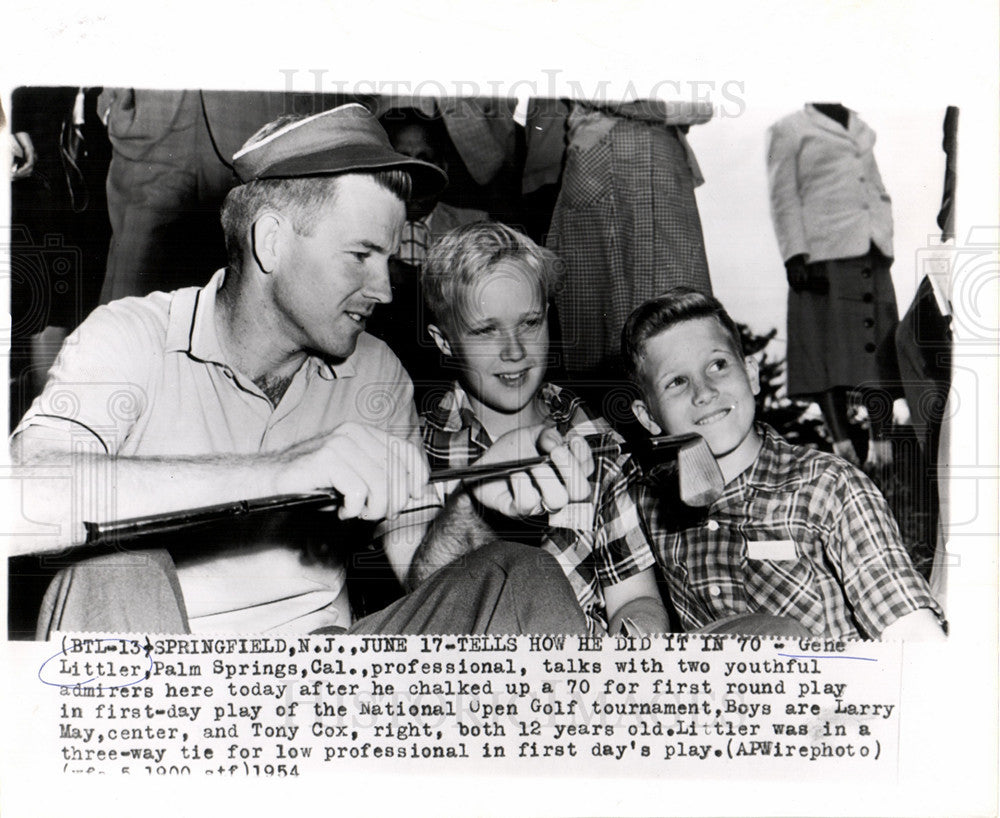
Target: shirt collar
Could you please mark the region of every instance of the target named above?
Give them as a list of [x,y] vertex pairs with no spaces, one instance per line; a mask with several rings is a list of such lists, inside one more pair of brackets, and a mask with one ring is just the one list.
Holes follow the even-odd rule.
[[[449,390],[426,417],[426,422],[432,427],[446,433],[455,433],[465,429],[471,429],[476,434],[484,428],[475,413],[467,394],[458,381],[454,381]],[[559,424],[567,423],[571,420],[581,400],[577,398],[570,398],[556,385],[549,383],[543,383],[537,396],[542,402],[547,417]]]
[[734,485],[743,485],[772,490],[793,491],[801,485],[802,479],[796,467],[797,458],[791,446],[768,424],[756,422],[756,428],[762,439],[762,444],[759,452],[752,465],[734,481]]
[[458,382],[454,381],[451,386],[425,418],[428,425],[440,431],[452,434],[468,428],[472,428],[477,431],[482,428],[480,423],[472,407],[466,392]]
[[[175,292],[170,306],[165,352],[183,352],[198,360],[223,365],[227,363],[218,339],[215,310],[217,294],[225,279],[225,269],[217,270],[208,283],[202,288],[185,288]],[[334,365],[317,356],[310,355],[308,361],[321,377],[327,380],[351,377],[356,374],[352,356]]]
[[419,218],[411,219],[406,219],[406,225],[415,228],[421,226],[430,231],[432,219],[435,211],[433,210]]
[[176,291],[171,301],[168,323],[165,352],[183,352],[203,361],[224,364],[225,362],[216,332],[215,313],[216,295],[225,278],[225,269],[219,269],[203,288],[187,288]]
[[804,109],[813,122],[824,129],[841,136],[845,135],[856,136],[859,129],[857,114],[853,109],[846,109],[849,113],[847,126],[843,127],[838,123],[817,109],[813,103],[806,103]]

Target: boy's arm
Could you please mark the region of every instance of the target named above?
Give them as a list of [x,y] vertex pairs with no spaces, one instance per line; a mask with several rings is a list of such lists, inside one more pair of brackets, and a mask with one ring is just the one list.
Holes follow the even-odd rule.
[[880,638],[884,641],[904,641],[908,640],[929,641],[945,641],[945,635],[936,615],[929,608],[921,608],[897,619],[883,630]]
[[892,514],[879,491],[864,474],[844,463],[827,497],[828,514],[833,521],[833,538],[828,544],[828,557],[836,568],[855,617],[868,637],[895,639],[918,638],[943,638],[943,611],[931,593],[926,582],[913,566]]
[[659,593],[653,569],[648,568],[604,590],[609,624],[608,631],[611,636],[621,633],[623,624],[627,619],[640,633],[666,633],[670,631],[668,615]]
[[635,629],[645,633],[669,633],[669,620],[654,574],[655,560],[646,528],[642,521],[638,503],[638,481],[641,477],[638,467],[629,458],[624,458],[605,471],[596,526],[594,546],[597,556],[597,571],[604,595],[610,635],[619,634],[625,620],[630,620]]
[[434,518],[409,561],[409,569],[402,578],[404,587],[409,591],[415,588],[440,568],[486,544],[496,536],[493,530],[481,516],[476,505],[464,488],[460,486],[447,500],[443,508]]
[[594,468],[589,446],[580,438],[566,440],[556,429],[546,426],[537,426],[517,430],[500,437],[476,463],[484,465],[546,454],[550,461],[507,477],[482,481],[469,488],[461,487],[452,494],[413,553],[404,584],[410,590],[438,569],[464,554],[470,553],[496,538],[496,533],[480,513],[480,507],[514,518],[529,516],[543,510],[555,512],[571,501],[584,499],[589,493],[587,477]]

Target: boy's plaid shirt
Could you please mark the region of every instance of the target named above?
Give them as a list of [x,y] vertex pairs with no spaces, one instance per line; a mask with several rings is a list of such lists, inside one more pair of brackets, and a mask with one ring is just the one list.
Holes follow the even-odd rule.
[[[921,608],[929,608],[944,622],[943,613],[924,579],[916,572],[902,543],[899,529],[880,492],[865,475],[840,458],[788,443],[769,426],[757,424],[764,443],[754,464],[730,483],[699,524],[680,529],[672,525],[654,487],[644,483],[637,488],[637,499],[653,546],[668,583],[672,600],[685,630],[698,630],[723,617],[749,613],[765,613],[794,618],[815,634],[845,638],[877,638],[895,619]],[[748,557],[748,543],[782,543],[795,550],[791,558],[756,559]]]
[[[655,562],[628,487],[642,476],[628,455],[595,456],[595,471],[591,478],[594,490],[589,500],[570,504],[558,513],[525,521],[521,531],[533,524],[541,546],[556,558],[570,582],[593,633],[601,634],[607,631],[607,615],[602,587],[619,582],[651,566]],[[421,416],[424,446],[432,470],[469,465],[479,459],[493,442],[477,417],[462,387],[455,382],[435,408]],[[543,384],[538,395],[547,416],[562,434],[572,433],[588,438],[591,444],[621,442],[621,438],[602,417],[593,414],[580,399],[552,384]],[[456,483],[443,486],[444,497],[456,488]],[[612,540],[617,544],[614,559],[607,546]]]

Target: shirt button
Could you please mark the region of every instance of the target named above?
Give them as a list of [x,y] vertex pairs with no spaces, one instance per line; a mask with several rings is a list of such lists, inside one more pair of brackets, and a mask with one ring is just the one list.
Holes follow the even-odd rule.
[[710,531],[714,531],[713,532],[718,530],[720,526],[718,522],[713,519],[709,519],[706,524],[706,528]]
[[864,182],[866,181],[866,177],[862,175],[858,177],[860,182]]
[[865,346],[865,351],[871,353],[873,353],[876,349],[876,347],[874,343],[868,342]]
[[868,203],[863,203],[862,205],[862,209],[868,210],[869,208],[869,207]]
[[871,303],[874,299],[872,292],[867,292],[863,294],[862,299],[864,303]]
[[719,597],[721,594],[721,588],[717,585],[711,585],[708,590],[711,596],[715,597]]
[[875,323],[873,318],[869,318],[864,319],[864,324],[865,328],[869,328],[869,329],[873,328]]
[[867,268],[867,267],[862,269],[861,273],[862,277],[866,278],[870,278],[872,274],[871,268]]

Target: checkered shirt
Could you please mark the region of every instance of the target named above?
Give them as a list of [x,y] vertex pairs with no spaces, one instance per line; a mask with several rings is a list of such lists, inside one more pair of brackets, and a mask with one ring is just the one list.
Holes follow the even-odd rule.
[[[560,512],[523,522],[536,525],[540,545],[558,561],[569,580],[593,633],[606,633],[608,623],[603,588],[617,583],[653,565],[655,561],[640,524],[638,512],[628,488],[641,477],[638,469],[626,454],[595,456],[595,471],[591,479],[594,489],[588,500],[570,504]],[[463,389],[456,382],[435,408],[422,415],[424,445],[432,469],[469,465],[477,460],[493,442],[475,414]],[[562,434],[571,433],[586,437],[593,446],[623,441],[603,418],[590,412],[580,399],[552,384],[544,384],[539,393],[545,412]],[[606,545],[613,540],[617,545],[615,557],[611,557]],[[457,484],[445,486],[446,494],[454,490]]]
[[[794,618],[819,637],[876,638],[897,618],[921,608],[930,608],[943,623],[943,613],[923,578],[916,572],[901,541],[900,532],[881,494],[865,475],[840,458],[788,443],[769,426],[758,424],[764,443],[753,465],[727,485],[722,496],[708,509],[707,520],[674,532],[652,485],[645,483],[638,485],[638,503],[671,593],[671,598],[686,631],[700,629],[723,617],[751,613],[763,613]],[[795,546],[793,558],[756,559],[748,557],[748,549],[762,556],[753,542],[791,541]]]
[[407,220],[404,225],[399,249],[396,254],[399,259],[410,265],[421,268],[426,260],[428,249],[433,240],[430,223],[433,212],[421,220]]

